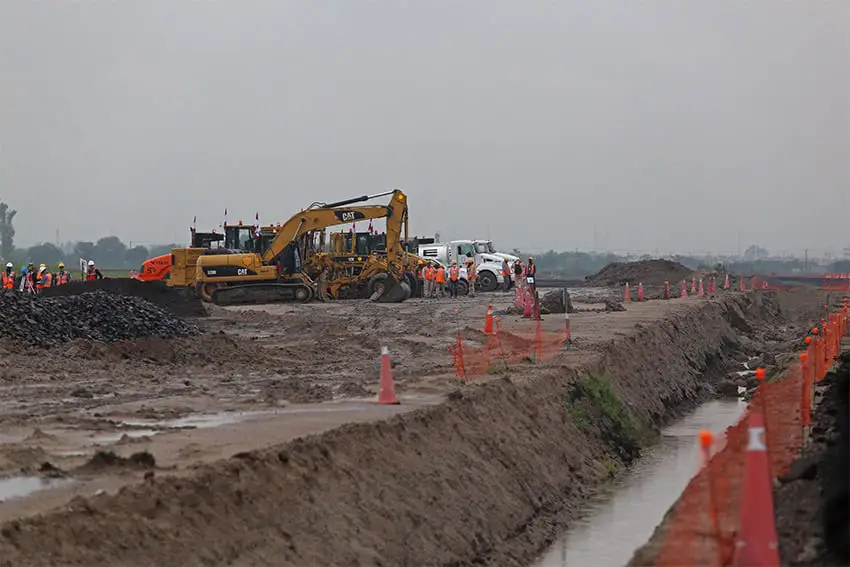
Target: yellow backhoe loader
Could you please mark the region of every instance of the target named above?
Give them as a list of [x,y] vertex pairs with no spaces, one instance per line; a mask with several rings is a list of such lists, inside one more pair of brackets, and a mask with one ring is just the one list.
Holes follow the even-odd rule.
[[[408,257],[402,246],[402,229],[407,236],[408,208],[406,195],[398,190],[373,195],[358,197],[328,204],[316,203],[295,215],[275,229],[274,235],[260,253],[213,254],[200,256],[196,262],[195,287],[200,298],[222,305],[289,301],[308,302],[315,296],[315,285],[301,259],[316,257],[321,254],[326,228],[372,219],[386,218],[386,254],[381,257],[374,256],[368,263],[368,271],[357,276],[360,281],[368,274],[367,287],[373,300],[388,302],[400,302],[411,296],[410,285],[404,281],[408,266]],[[386,206],[371,205],[349,206],[387,195],[392,196]],[[316,276],[315,267],[321,268],[321,262],[311,262],[312,271]]]

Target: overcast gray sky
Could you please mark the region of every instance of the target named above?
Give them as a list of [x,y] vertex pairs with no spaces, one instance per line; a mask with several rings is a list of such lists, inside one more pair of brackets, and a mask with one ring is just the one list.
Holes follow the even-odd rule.
[[0,8],[0,197],[18,209],[18,244],[60,240],[93,239],[111,233],[143,244],[185,240],[194,215],[203,229],[219,223],[225,206],[233,219],[283,220],[314,200],[332,200],[399,187],[409,193],[412,232],[447,237],[491,237],[502,247],[735,252],[739,244],[759,243],[771,250],[834,249],[850,244],[850,4],[845,0],[687,0],[552,1],[512,0],[323,0],[116,0],[62,1],[2,0]]

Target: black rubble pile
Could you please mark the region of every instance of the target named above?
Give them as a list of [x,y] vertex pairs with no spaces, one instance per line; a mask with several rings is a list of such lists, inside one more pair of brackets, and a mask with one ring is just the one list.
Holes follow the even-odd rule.
[[196,328],[159,307],[139,298],[118,295],[100,291],[59,297],[39,297],[13,292],[0,292],[0,313],[4,322],[0,329],[0,338],[10,339],[15,342],[35,346],[48,347],[78,338],[107,342],[155,336],[165,338],[188,336],[197,332]]

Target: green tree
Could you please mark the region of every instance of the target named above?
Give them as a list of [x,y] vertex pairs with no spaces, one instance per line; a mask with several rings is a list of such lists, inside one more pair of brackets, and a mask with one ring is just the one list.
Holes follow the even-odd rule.
[[125,266],[138,269],[141,265],[149,256],[149,252],[146,246],[137,245],[126,250],[124,254],[124,258]]
[[94,254],[94,260],[103,267],[116,268],[124,267],[124,255],[127,249],[125,244],[116,236],[110,236],[99,239],[95,245]]
[[51,270],[56,267],[53,265],[64,260],[64,252],[51,243],[45,243],[30,247],[27,252],[27,258],[37,266],[41,263],[46,264]]
[[17,210],[10,210],[8,203],[0,202],[0,253],[4,260],[10,259],[14,250],[14,241],[15,231],[13,223]]

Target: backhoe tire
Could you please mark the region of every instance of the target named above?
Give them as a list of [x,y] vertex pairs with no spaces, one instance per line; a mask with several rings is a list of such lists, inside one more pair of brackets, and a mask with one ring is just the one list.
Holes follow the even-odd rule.
[[408,284],[411,290],[411,297],[418,297],[419,287],[417,278],[415,274],[411,272],[406,272],[404,275],[404,281]]
[[498,286],[497,276],[487,269],[478,273],[478,287],[481,291],[486,292],[490,292],[495,290]]
[[371,277],[368,282],[367,287],[368,296],[371,297],[378,293],[379,298],[383,294],[387,286],[386,280],[390,279],[389,274],[385,273],[380,273]]
[[296,302],[305,303],[309,302],[314,296],[312,289],[306,286],[299,286],[294,291],[294,299]]
[[457,296],[465,296],[469,294],[469,285],[467,281],[463,280],[457,280]]

